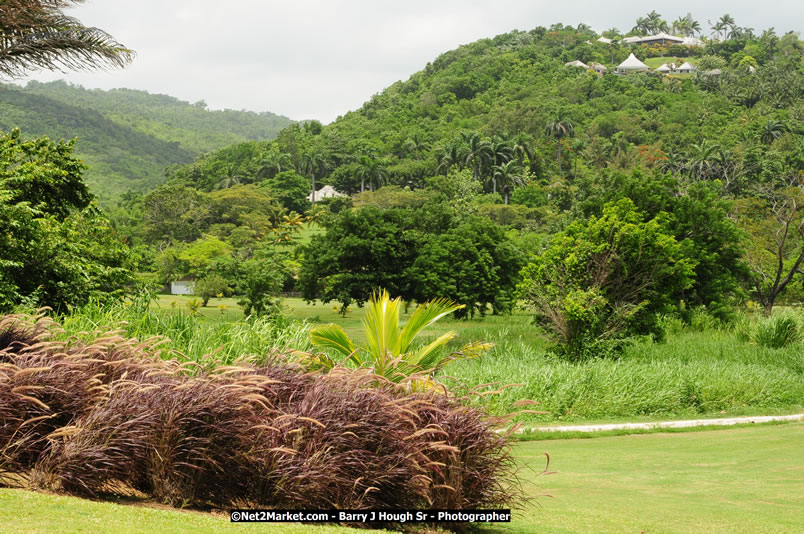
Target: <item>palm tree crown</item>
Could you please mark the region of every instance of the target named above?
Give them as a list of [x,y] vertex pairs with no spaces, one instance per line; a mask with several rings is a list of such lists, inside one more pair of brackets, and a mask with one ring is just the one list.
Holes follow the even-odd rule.
[[43,69],[52,70],[68,69],[73,70],[124,67],[132,61],[135,54],[102,30],[83,26],[77,19],[63,15],[62,9],[81,2],[84,0],[3,0],[0,10],[0,77],[18,78],[33,70]]

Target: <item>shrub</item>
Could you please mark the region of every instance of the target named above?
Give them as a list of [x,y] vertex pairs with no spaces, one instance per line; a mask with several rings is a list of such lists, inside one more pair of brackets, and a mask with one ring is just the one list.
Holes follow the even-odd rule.
[[800,339],[800,330],[797,319],[790,315],[779,315],[763,320],[757,326],[754,339],[760,346],[777,349],[791,345]]
[[663,334],[659,316],[672,308],[672,296],[692,285],[694,261],[684,255],[681,247],[665,228],[666,221],[661,213],[647,222],[629,198],[605,204],[602,216],[572,223],[566,231],[556,236],[542,255],[535,257],[523,271],[523,281],[518,287],[519,297],[534,308],[538,322],[552,334],[557,343],[556,351],[573,359],[618,352],[634,336],[649,335],[661,340]]

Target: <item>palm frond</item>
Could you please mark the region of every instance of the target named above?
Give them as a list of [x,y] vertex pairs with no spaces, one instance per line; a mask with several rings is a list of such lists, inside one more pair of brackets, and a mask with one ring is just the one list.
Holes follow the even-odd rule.
[[354,356],[356,351],[358,350],[341,326],[333,324],[328,324],[315,327],[310,331],[310,340],[313,345],[327,349],[333,349],[348,358],[354,359],[356,364],[360,365],[360,360]]

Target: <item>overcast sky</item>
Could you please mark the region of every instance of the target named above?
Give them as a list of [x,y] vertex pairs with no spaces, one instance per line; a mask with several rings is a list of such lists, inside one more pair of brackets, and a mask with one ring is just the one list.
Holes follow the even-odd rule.
[[138,54],[133,64],[124,70],[82,73],[36,73],[29,78],[44,81],[62,79],[91,88],[107,89],[124,87],[171,95],[190,102],[205,100],[211,109],[239,109],[274,112],[297,120],[317,119],[327,123],[362,103],[397,80],[405,80],[440,54],[463,44],[516,29],[528,30],[540,25],[547,27],[556,22],[573,25],[583,22],[600,31],[614,27],[624,31],[654,7],[668,22],[690,11],[706,33],[711,29],[707,21],[729,12],[738,24],[759,30],[774,27],[779,34],[804,27],[804,3],[800,0],[746,1],[677,1],[652,4],[636,0],[484,0],[136,0],[88,0],[85,4],[67,11],[86,25],[102,28]]

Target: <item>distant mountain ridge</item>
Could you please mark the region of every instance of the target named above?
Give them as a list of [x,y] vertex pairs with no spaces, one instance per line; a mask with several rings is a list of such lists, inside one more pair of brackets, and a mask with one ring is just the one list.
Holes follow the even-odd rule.
[[55,139],[77,137],[76,152],[90,167],[85,177],[92,190],[103,199],[111,199],[128,190],[143,191],[151,189],[164,181],[164,169],[172,165],[189,163],[201,154],[243,141],[273,139],[280,130],[293,122],[289,118],[266,112],[260,113],[230,110],[209,111],[203,102],[191,104],[169,96],[128,89],[101,90],[91,89],[58,81],[49,83],[29,82],[25,88],[14,85],[0,85],[0,130],[7,131],[18,126],[26,138],[45,135]]

